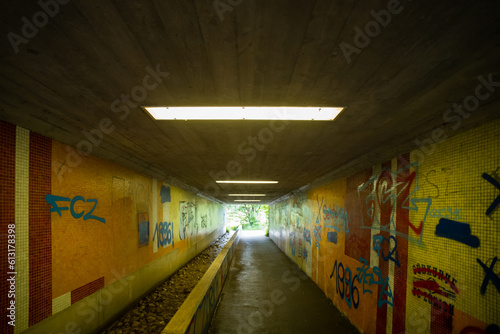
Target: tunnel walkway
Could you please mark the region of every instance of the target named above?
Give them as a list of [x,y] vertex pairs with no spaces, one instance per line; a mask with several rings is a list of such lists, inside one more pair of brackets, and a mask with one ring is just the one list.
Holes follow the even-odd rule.
[[359,333],[355,327],[329,302],[319,287],[268,238],[262,235],[248,235],[242,234],[229,275],[222,292],[220,301],[208,333],[213,334],[223,334],[264,333],[268,334],[287,333]]

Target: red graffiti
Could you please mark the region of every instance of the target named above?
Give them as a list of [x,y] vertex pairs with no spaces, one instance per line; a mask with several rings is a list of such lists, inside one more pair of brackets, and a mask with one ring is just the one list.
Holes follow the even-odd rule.
[[412,291],[413,295],[417,295],[422,296],[426,298],[431,301],[433,305],[443,309],[447,312],[453,315],[454,313],[454,307],[422,291],[418,290],[414,288]]
[[450,286],[458,295],[458,290],[456,286],[445,276],[434,270],[427,268],[414,268],[414,270],[413,270],[415,274],[420,273],[422,272],[431,274],[436,276],[440,278],[450,285]]
[[422,231],[423,227],[423,221],[421,221],[419,226],[417,229],[408,219],[406,222],[411,229],[418,235],[420,235]]
[[440,287],[438,283],[433,281],[416,281],[413,283],[414,287],[414,288],[418,288],[427,289],[434,293],[436,293],[446,297],[449,295],[442,291],[440,291]]

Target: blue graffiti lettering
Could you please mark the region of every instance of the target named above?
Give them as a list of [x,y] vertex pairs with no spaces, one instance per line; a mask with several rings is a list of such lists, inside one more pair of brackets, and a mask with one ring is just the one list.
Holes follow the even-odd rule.
[[434,208],[429,211],[429,217],[432,218],[440,218],[457,219],[461,219],[462,217],[462,210],[457,208],[453,209],[451,207],[448,207],[444,208],[436,209]]
[[[76,196],[72,199],[55,195],[47,194],[45,199],[51,206],[50,212],[57,212],[62,217],[62,211],[69,210],[73,218],[79,219],[83,216],[84,221],[91,219],[97,220],[103,223],[106,223],[105,218],[100,217],[92,215],[98,204],[98,199],[89,199],[85,200],[85,198],[81,196]],[[78,201],[90,203],[95,203],[91,210],[87,213],[83,210],[77,213],[75,210],[75,205]],[[69,208],[68,206],[61,207],[57,205],[57,202],[70,202]]]
[[[378,256],[382,256],[385,262],[390,260],[394,262],[397,266],[398,267],[400,267],[400,264],[398,258],[397,246],[397,242],[396,237],[392,236],[392,234],[389,238],[385,238],[381,235],[374,235],[373,238],[374,246],[373,244],[373,249],[377,252]],[[389,252],[386,256],[381,249],[381,245],[385,242],[387,242],[389,246]],[[393,240],[394,242],[394,246],[392,250],[390,250],[391,242],[389,241]]]
[[161,222],[156,224],[153,238],[153,242],[154,242],[156,238],[157,244],[159,248],[160,246],[164,248],[170,246],[170,245],[174,246],[174,226],[172,222]]
[[[336,279],[336,292],[340,295],[341,299],[345,300],[350,309],[353,305],[356,310],[359,305],[359,293],[358,289],[354,285],[357,275],[353,277],[351,270],[347,267],[344,268],[343,262],[339,262],[337,267],[337,260],[336,260],[331,274],[330,279],[334,276],[335,272],[337,272]],[[342,274],[340,273],[342,269]],[[354,296],[357,295],[357,297]]]
[[349,232],[348,223],[348,217],[346,207],[342,208],[335,207],[334,209],[331,209],[325,205],[323,207],[323,212],[324,226],[328,228],[332,228],[336,230],[334,231],[347,233]]
[[[389,284],[389,276],[383,279],[382,274],[380,268],[376,266],[372,268],[372,273],[367,273],[370,267],[367,263],[366,259],[360,257],[359,261],[363,264],[361,268],[357,267],[358,274],[357,275],[359,284],[362,282],[363,294],[367,292],[371,294],[372,293],[371,289],[365,287],[365,283],[368,283],[369,288],[372,284],[378,285],[382,285],[378,300],[378,309],[385,304],[389,304],[390,306],[394,306],[393,294],[391,288]],[[374,274],[375,274],[378,280],[374,280]],[[384,295],[387,296],[387,299],[383,299]]]

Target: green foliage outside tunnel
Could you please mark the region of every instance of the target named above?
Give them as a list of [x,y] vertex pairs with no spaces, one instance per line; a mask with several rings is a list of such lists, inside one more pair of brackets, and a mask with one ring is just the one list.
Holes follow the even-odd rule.
[[269,225],[269,205],[259,205],[243,204],[241,205],[228,205],[226,208],[226,226],[232,229],[236,229],[238,225],[242,225],[242,230],[266,230]]

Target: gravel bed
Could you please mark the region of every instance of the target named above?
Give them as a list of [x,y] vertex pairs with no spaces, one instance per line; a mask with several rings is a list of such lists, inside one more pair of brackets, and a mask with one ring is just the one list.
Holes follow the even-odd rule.
[[143,297],[137,304],[120,319],[116,321],[106,330],[100,333],[113,334],[147,334],[160,333],[176,312],[204,274],[227,242],[231,238],[231,233],[226,233],[217,239],[206,249],[187,264],[181,268],[168,279],[147,296]]

